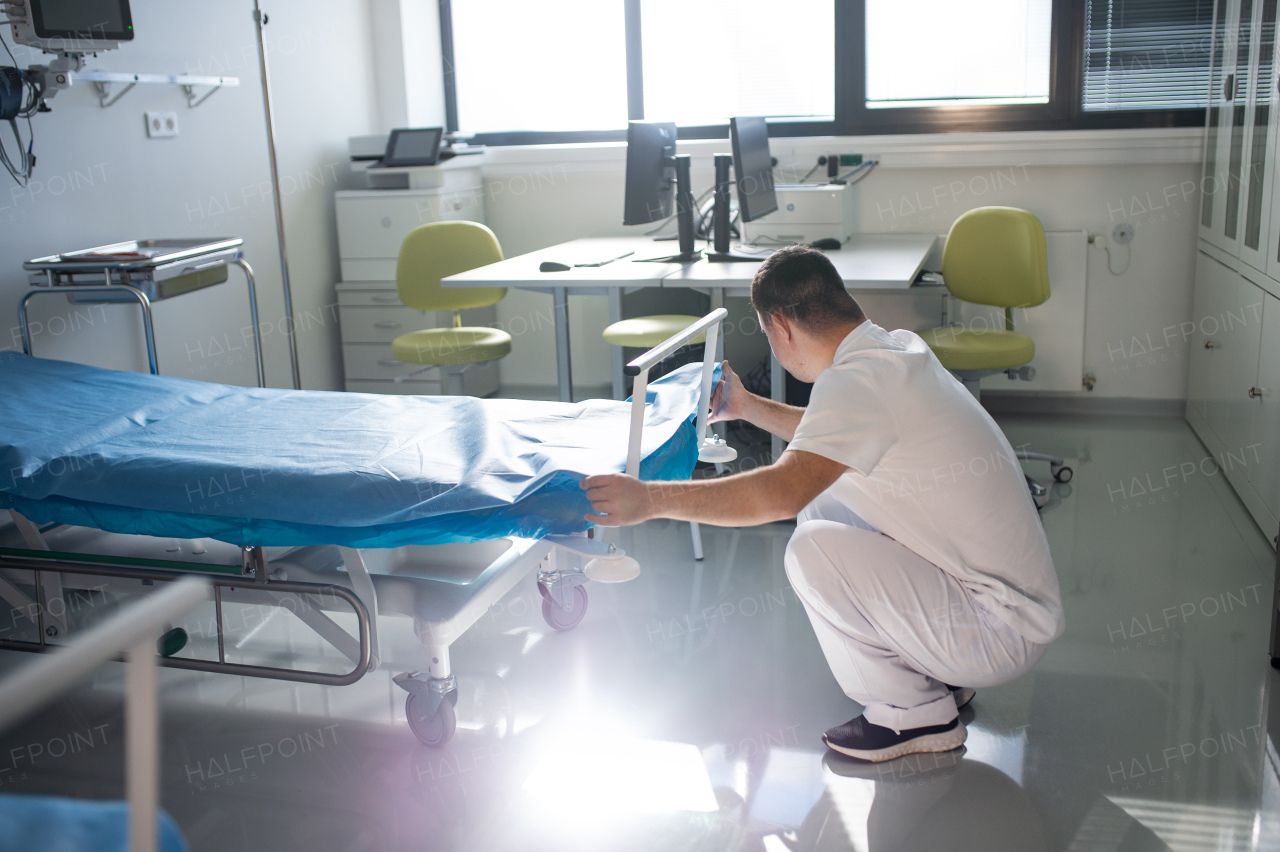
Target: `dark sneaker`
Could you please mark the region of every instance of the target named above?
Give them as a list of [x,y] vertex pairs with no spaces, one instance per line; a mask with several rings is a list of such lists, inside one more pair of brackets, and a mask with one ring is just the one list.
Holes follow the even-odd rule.
[[944,725],[920,727],[899,732],[870,723],[861,715],[840,726],[827,730],[823,736],[823,741],[829,748],[842,754],[868,761],[879,762],[900,757],[906,754],[949,751],[965,743],[967,735],[965,726],[957,718]]
[[953,693],[957,709],[962,708],[972,701],[976,694],[975,689],[968,687],[960,687],[947,685],[948,689]]

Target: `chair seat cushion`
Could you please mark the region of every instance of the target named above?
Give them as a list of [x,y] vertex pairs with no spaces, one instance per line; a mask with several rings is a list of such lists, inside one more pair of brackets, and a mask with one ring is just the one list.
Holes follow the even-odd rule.
[[1032,338],[1019,332],[990,329],[973,330],[953,327],[941,327],[919,332],[920,337],[928,344],[944,367],[949,370],[1001,370],[1028,364],[1035,356],[1035,346]]
[[[661,343],[700,319],[700,317],[685,315],[651,315],[623,320],[610,325],[603,331],[603,338],[607,343],[618,346],[649,349]],[[705,333],[695,339],[690,341],[689,345],[705,342]]]
[[497,329],[482,327],[464,327],[421,330],[398,336],[392,341],[392,351],[395,358],[405,363],[428,365],[449,365],[477,363],[499,359],[510,353],[512,348],[512,337],[507,333]]

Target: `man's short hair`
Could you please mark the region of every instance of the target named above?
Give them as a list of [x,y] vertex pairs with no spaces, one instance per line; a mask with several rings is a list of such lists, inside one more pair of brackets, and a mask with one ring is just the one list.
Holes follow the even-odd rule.
[[771,322],[773,314],[780,314],[804,326],[817,330],[823,330],[842,323],[859,323],[866,317],[856,300],[846,290],[841,276],[829,259],[821,251],[802,245],[794,245],[776,251],[764,261],[754,277],[751,287],[751,302],[765,322]]

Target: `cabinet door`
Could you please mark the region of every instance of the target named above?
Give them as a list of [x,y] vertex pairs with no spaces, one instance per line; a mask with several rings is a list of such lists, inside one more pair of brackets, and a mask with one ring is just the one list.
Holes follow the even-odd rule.
[[1246,155],[1250,57],[1252,50],[1254,0],[1227,0],[1223,28],[1215,33],[1213,61],[1222,56],[1222,78],[1216,91],[1210,91],[1209,136],[1206,141],[1206,164],[1213,162],[1213,172],[1206,176],[1201,235],[1216,246],[1233,254],[1238,254],[1241,233],[1242,179]]
[[1265,294],[1256,388],[1262,394],[1254,400],[1252,439],[1245,456],[1249,469],[1249,483],[1273,518],[1280,519],[1280,299]]
[[[1263,313],[1264,291],[1244,277],[1234,276],[1231,300],[1223,320],[1229,358],[1228,374],[1224,388],[1226,403],[1226,432],[1219,432],[1226,453],[1233,459],[1242,458],[1252,442],[1256,401],[1249,391],[1256,385]],[[1242,463],[1225,464],[1228,478],[1239,491],[1247,482],[1247,465]]]
[[1207,405],[1212,389],[1210,378],[1217,326],[1205,320],[1217,312],[1216,302],[1221,299],[1223,266],[1203,252],[1197,254],[1192,318],[1194,327],[1189,340],[1187,401],[1188,399],[1188,418],[1204,420],[1207,416]]
[[1271,203],[1277,122],[1274,107],[1276,96],[1275,68],[1277,0],[1260,0],[1255,19],[1255,45],[1247,112],[1248,151],[1243,180],[1243,221],[1240,244],[1240,258],[1257,270],[1265,272],[1268,268]]
[[1205,313],[1194,318],[1197,324],[1197,330],[1206,336],[1202,348],[1206,355],[1204,410],[1206,423],[1217,440],[1217,448],[1211,444],[1211,449],[1217,449],[1228,437],[1227,421],[1230,399],[1229,392],[1231,367],[1235,341],[1226,320],[1232,309],[1239,274],[1212,260],[1205,284],[1208,289],[1204,303]]

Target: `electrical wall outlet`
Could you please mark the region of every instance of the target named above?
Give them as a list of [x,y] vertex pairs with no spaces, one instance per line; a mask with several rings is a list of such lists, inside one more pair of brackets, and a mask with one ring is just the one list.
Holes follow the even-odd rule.
[[176,112],[147,112],[145,115],[147,127],[147,137],[152,138],[175,137],[179,133]]

